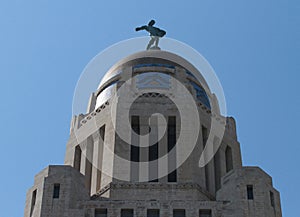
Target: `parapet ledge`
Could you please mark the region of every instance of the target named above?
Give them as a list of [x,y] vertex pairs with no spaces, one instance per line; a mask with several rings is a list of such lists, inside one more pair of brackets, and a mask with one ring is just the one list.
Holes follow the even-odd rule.
[[66,174],[75,173],[76,175],[84,177],[81,173],[71,166],[67,165],[49,165],[37,174],[35,175],[34,180],[34,185],[41,182],[41,180],[51,175],[51,176],[59,174],[59,175],[64,174]]
[[163,190],[170,190],[170,189],[174,190],[185,189],[185,190],[192,189],[196,189],[207,197],[207,199],[212,200],[210,201],[215,201],[215,197],[208,192],[199,185],[195,183],[144,183],[139,183],[125,182],[121,182],[119,183],[110,183],[95,194],[91,196],[92,201],[93,200],[100,200],[102,199],[102,195],[109,190],[124,189],[130,190],[131,189],[135,190],[138,189],[148,189]]
[[239,179],[247,180],[256,179],[264,180],[266,183],[272,186],[273,185],[271,176],[270,176],[263,170],[259,167],[255,166],[245,166],[241,168],[233,170],[224,175],[221,180],[222,186],[227,184],[229,182]]

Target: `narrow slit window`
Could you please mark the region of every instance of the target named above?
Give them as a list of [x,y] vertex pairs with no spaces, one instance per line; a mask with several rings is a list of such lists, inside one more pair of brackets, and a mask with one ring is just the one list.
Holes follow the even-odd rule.
[[30,216],[32,216],[36,201],[37,192],[36,188],[32,193],[31,205]]
[[248,200],[253,200],[254,199],[253,186],[254,185],[247,185],[247,196]]
[[130,172],[130,180],[133,182],[135,182],[139,180],[139,165],[135,163],[138,162],[140,162],[140,149],[139,145],[140,125],[140,117],[138,116],[131,116],[131,126],[132,130],[131,135],[130,156],[131,165]]
[[53,194],[53,198],[59,198],[60,194],[60,184],[54,184]]
[[105,125],[103,125],[100,129],[100,136],[102,140],[103,143],[105,139]]
[[221,188],[221,165],[220,161],[219,152],[217,152],[213,158],[214,166],[214,173],[215,185],[215,189],[218,190]]
[[229,146],[227,146],[225,151],[226,161],[226,172],[228,172],[232,170],[233,168],[233,163],[232,152],[232,148]]
[[75,150],[74,165],[73,163],[74,168],[78,171],[80,171],[81,163],[81,159],[82,151],[80,147],[80,145],[77,145],[75,149]]
[[275,206],[274,194],[271,190],[270,192],[270,202],[272,207],[276,207]]
[[[157,160],[158,158],[158,143],[157,143],[153,144],[153,145],[149,147],[148,158],[150,162],[153,161]],[[151,182],[158,182],[158,170],[157,166],[151,165],[153,166],[149,166],[149,173],[150,173],[153,175],[149,175],[150,181]],[[152,178],[155,177],[154,179]]]
[[[204,151],[208,137],[208,132],[207,128],[202,125],[202,137],[203,147],[202,147]],[[209,169],[207,165],[205,165],[205,182],[206,190],[209,191],[210,187],[209,171]],[[204,157],[206,157],[205,155]]]
[[[98,168],[102,168],[103,160],[103,153],[105,138],[105,129],[106,125],[102,125],[99,131],[100,135],[100,140],[98,145],[99,149],[98,151],[99,155]],[[98,192],[101,188],[101,180],[102,174],[101,170],[97,170],[96,174],[96,192]]]
[[203,149],[205,149],[203,148],[207,145],[206,144],[208,137],[208,132],[206,127],[202,126],[202,135]]
[[[169,171],[171,170],[174,170],[170,172],[169,172],[168,177],[168,182],[177,182],[177,170],[173,168],[176,168],[176,129],[176,118],[175,116],[171,116],[169,117],[168,118],[167,137],[168,151],[168,155]],[[173,148],[175,148],[175,152],[171,152]]]
[[[132,144],[131,147],[131,161],[135,162],[139,162],[140,158],[139,154],[140,150],[140,149],[137,145],[139,144]],[[139,116],[132,116],[131,119],[131,125],[132,129],[135,133],[139,135],[140,133],[140,127]],[[134,140],[138,138],[135,138],[131,140],[133,140],[136,142],[132,142],[134,143],[137,143],[137,141]]]

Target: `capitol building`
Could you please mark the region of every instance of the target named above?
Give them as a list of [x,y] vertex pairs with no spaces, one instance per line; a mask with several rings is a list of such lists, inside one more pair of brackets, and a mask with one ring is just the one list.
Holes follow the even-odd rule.
[[[33,185],[27,192],[24,217],[278,217],[282,216],[279,192],[273,187],[271,176],[257,166],[243,166],[239,141],[237,136],[236,123],[233,117],[226,117],[220,114],[217,97],[211,91],[201,72],[186,59],[174,53],[158,49],[150,49],[135,53],[119,60],[106,72],[99,85],[90,96],[86,113],[74,116],[71,121],[70,136],[66,146],[64,165],[50,165],[35,175]],[[225,127],[218,146],[212,145],[210,136],[213,123]],[[210,144],[212,156],[202,154]],[[206,162],[203,166],[199,165],[199,158]]]

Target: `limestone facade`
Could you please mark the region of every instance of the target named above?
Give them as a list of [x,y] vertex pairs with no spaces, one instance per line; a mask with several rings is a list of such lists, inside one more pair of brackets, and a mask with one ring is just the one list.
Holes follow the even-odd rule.
[[[272,178],[258,167],[246,167],[242,165],[240,146],[237,137],[235,120],[231,117],[224,117],[217,112],[212,112],[211,106],[219,104],[199,71],[186,60],[174,54],[158,50],[149,50],[132,55],[115,64],[104,77],[95,93],[91,94],[87,112],[74,117],[71,122],[70,137],[66,147],[65,164],[60,166],[49,166],[35,176],[33,188],[28,189],[24,217],[60,217],[64,216],[81,217],[185,217],[282,217],[279,192],[272,186]],[[186,97],[182,96],[174,103],[178,88],[173,79],[180,81],[195,99],[199,119],[192,120],[190,125],[200,124],[196,145],[182,165],[178,163],[182,153],[175,143],[184,129],[181,129],[184,118],[177,107],[184,108],[186,112],[193,111]],[[225,131],[221,144],[214,156],[205,167],[199,167],[200,156],[205,147],[212,120],[224,125]],[[142,141],[128,128],[124,128],[122,120],[128,119],[133,130],[141,135],[149,134],[149,138],[156,141],[161,123],[150,116],[158,112],[165,118],[167,129],[164,135],[153,146],[144,148],[137,145]],[[133,103],[121,100],[118,90],[132,77],[131,86],[132,94],[137,96]],[[112,98],[116,93],[118,117],[112,118]],[[130,135],[130,144],[118,136],[118,129]],[[149,169],[142,169],[139,162],[148,162]],[[196,79],[192,72],[198,72],[201,79]],[[123,109],[129,109],[129,116],[122,113]],[[167,155],[164,161],[153,161]],[[162,89],[163,93],[151,90]],[[176,150],[170,155],[170,149]],[[191,137],[190,132],[183,132]],[[145,89],[149,91],[141,93]]]

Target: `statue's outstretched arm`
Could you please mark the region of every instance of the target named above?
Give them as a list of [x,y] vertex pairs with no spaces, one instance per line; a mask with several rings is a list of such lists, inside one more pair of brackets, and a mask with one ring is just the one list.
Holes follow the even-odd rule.
[[145,24],[144,26],[138,27],[134,30],[138,31],[143,30],[147,30],[147,26]]

